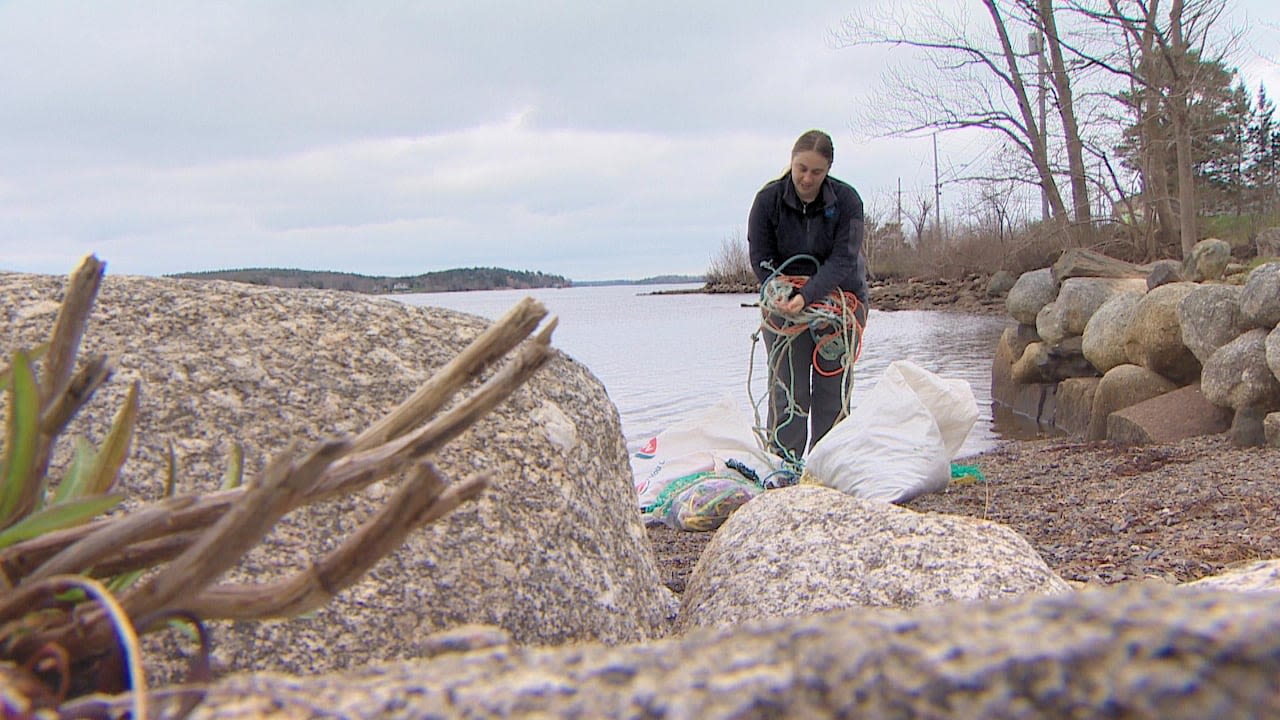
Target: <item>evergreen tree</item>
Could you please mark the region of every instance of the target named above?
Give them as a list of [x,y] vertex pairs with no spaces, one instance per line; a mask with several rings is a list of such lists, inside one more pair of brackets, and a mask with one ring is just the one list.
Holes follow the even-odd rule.
[[1267,95],[1264,86],[1260,85],[1248,137],[1249,161],[1245,169],[1245,176],[1256,210],[1264,214],[1271,212],[1276,207],[1277,193],[1277,172],[1280,168],[1280,129],[1276,125],[1274,117],[1275,105]]
[[1195,169],[1202,212],[1224,211],[1230,209],[1239,214],[1245,210],[1247,190],[1244,173],[1248,151],[1249,122],[1251,113],[1249,93],[1237,74],[1218,65],[1205,66],[1201,92],[1192,106]]
[[[1187,74],[1195,78],[1188,104],[1188,121],[1191,127],[1194,173],[1201,212],[1230,209],[1242,211],[1247,203],[1248,169],[1251,165],[1251,111],[1249,94],[1235,70],[1220,63],[1200,60],[1194,53],[1187,59],[1196,64],[1196,70]],[[1158,117],[1143,119],[1143,112],[1151,112],[1150,107],[1143,109],[1135,93],[1125,92],[1116,96],[1135,120],[1123,132],[1115,151],[1125,167],[1144,174],[1144,185],[1152,182],[1143,164],[1141,134],[1147,133],[1147,143],[1159,143],[1165,145],[1166,171],[1163,175],[1170,187],[1147,187],[1150,193],[1176,198],[1173,140],[1170,119],[1164,116],[1164,107],[1160,105]]]

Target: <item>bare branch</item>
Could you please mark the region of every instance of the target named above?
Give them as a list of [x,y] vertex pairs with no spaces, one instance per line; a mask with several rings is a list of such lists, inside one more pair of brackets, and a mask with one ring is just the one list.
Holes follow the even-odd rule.
[[525,297],[478,337],[398,408],[371,426],[356,438],[352,449],[364,450],[397,438],[443,407],[468,380],[481,374],[490,363],[504,356],[528,335],[547,314],[543,305],[532,298]]
[[316,609],[362,577],[374,564],[401,545],[410,532],[443,516],[463,502],[475,497],[488,484],[484,478],[475,478],[458,485],[448,486],[435,468],[427,465],[400,487],[391,499],[353,535],[319,562],[284,580],[261,584],[218,585],[205,591],[185,606],[201,618],[241,620],[296,616]]

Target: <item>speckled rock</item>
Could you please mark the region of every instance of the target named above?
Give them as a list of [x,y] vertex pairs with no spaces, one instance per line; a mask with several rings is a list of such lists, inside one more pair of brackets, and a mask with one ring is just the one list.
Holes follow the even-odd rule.
[[1125,339],[1136,308],[1143,295],[1137,292],[1123,292],[1112,297],[1096,310],[1089,320],[1082,335],[1082,352],[1087,360],[1100,372],[1105,373],[1115,367],[1129,362],[1125,346]]
[[1267,411],[1280,410],[1280,381],[1267,365],[1266,348],[1268,331],[1261,329],[1253,329],[1225,344],[1213,353],[1205,364],[1201,382],[1204,395],[1212,404],[1237,410],[1248,407]]
[[217,683],[191,717],[195,720],[271,717],[430,718],[868,718],[1160,718],[1167,720],[1280,716],[1280,595],[1182,589],[1149,582],[1052,597],[1027,597],[1011,603],[962,603],[910,612],[864,609],[812,617],[753,623],[715,632],[701,631],[676,639],[613,648],[594,644],[548,649],[500,647],[417,662],[380,665],[348,674],[302,679],[274,674],[244,675]]
[[1259,231],[1255,240],[1256,253],[1258,257],[1273,257],[1280,256],[1280,227],[1270,227]]
[[1172,443],[1186,438],[1223,433],[1230,428],[1233,412],[1211,404],[1204,397],[1198,382],[1110,413],[1107,417],[1106,439],[1121,444]]
[[1182,263],[1176,260],[1164,259],[1151,263],[1151,270],[1146,279],[1147,290],[1169,283],[1186,281],[1183,271]]
[[1264,439],[1267,446],[1275,448],[1280,448],[1280,412],[1267,413],[1263,420],[1264,430]]
[[[635,505],[628,459],[617,413],[601,384],[582,366],[559,352],[529,383],[434,458],[451,479],[489,471],[493,484],[480,498],[411,536],[405,546],[376,565],[370,575],[309,617],[274,623],[221,623],[213,625],[215,660],[221,667],[316,672],[353,666],[374,660],[416,657],[428,633],[471,622],[499,626],[518,643],[547,644],[586,640],[615,643],[664,635],[676,601],[662,584]],[[253,476],[269,457],[296,441],[305,447],[326,437],[356,433],[405,399],[488,325],[478,317],[349,293],[265,288],[241,284],[107,276],[85,335],[85,352],[108,351],[116,362],[116,376],[71,430],[100,440],[131,379],[143,382],[137,442],[122,479],[130,494],[153,498],[160,494],[169,442],[176,451],[180,491],[216,489],[233,439],[244,443],[246,475]],[[336,545],[392,493],[390,483],[378,483],[356,495],[291,513],[236,570],[231,579],[269,578],[295,570]],[[0,274],[0,325],[6,354],[17,344],[33,345],[48,335],[65,283],[60,277]]]
[[1248,275],[1241,294],[1241,311],[1245,321],[1256,327],[1270,330],[1280,324],[1280,262],[1270,262],[1254,268]]
[[1014,382],[1025,384],[1043,382],[1054,382],[1074,377],[1088,377],[1097,375],[1097,371],[1088,361],[1082,351],[1082,336],[1071,336],[1055,344],[1037,342],[1029,344],[1011,368],[1011,376]]
[[1057,295],[1058,287],[1050,268],[1043,268],[1025,272],[1018,278],[1005,299],[1007,312],[1018,322],[1026,325],[1035,326],[1037,317],[1042,308],[1053,301]]
[[1177,387],[1174,383],[1150,370],[1134,364],[1125,364],[1114,367],[1104,375],[1094,394],[1089,423],[1084,437],[1089,440],[1101,440],[1108,436],[1108,417],[1114,412],[1172,391]]
[[1184,343],[1203,365],[1214,352],[1250,328],[1244,320],[1240,308],[1241,287],[1219,284],[1203,284],[1195,287],[1178,305],[1177,313]]
[[990,297],[997,297],[1005,295],[1011,290],[1017,279],[1013,273],[1005,269],[1000,269],[991,275],[986,288],[986,294]]
[[1185,273],[1186,279],[1196,282],[1221,279],[1231,258],[1231,245],[1225,241],[1215,238],[1207,238],[1196,243],[1185,263]]
[[862,499],[828,488],[804,485],[767,492],[746,504],[725,522],[704,550],[683,595],[677,629],[731,625],[758,618],[813,614],[848,607],[912,607],[964,600],[1006,598],[1028,593],[1058,593],[1071,591],[1023,538],[1001,524],[962,517],[918,512],[883,502]]
[[1036,321],[1037,332],[1046,343],[1055,344],[1067,337],[1083,335],[1091,317],[1109,300],[1119,295],[1129,293],[1143,293],[1146,289],[1145,279],[1137,278],[1109,278],[1075,277],[1063,281],[1055,299],[1039,311]]
[[1261,592],[1280,593],[1280,559],[1273,559],[1254,562],[1227,570],[1216,575],[1209,576],[1184,584],[1185,587],[1204,588],[1242,592]]
[[1131,363],[1143,366],[1180,384],[1188,384],[1198,378],[1201,368],[1200,363],[1183,341],[1177,311],[1179,303],[1198,286],[1194,283],[1184,282],[1163,285],[1151,290],[1143,296],[1136,306],[1125,342],[1126,355]]
[[1280,380],[1280,328],[1270,330],[1264,342],[1264,355],[1267,366],[1276,377]]

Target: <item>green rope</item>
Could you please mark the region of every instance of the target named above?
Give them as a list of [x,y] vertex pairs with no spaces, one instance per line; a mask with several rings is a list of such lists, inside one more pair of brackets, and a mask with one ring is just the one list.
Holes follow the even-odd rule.
[[642,514],[652,514],[661,509],[664,513],[668,510],[675,495],[714,473],[707,471],[703,471],[680,477],[673,480],[662,490],[652,503],[641,508]]
[[966,465],[951,463],[950,473],[952,480],[959,480],[963,482],[979,482],[984,483],[988,480],[977,465]]

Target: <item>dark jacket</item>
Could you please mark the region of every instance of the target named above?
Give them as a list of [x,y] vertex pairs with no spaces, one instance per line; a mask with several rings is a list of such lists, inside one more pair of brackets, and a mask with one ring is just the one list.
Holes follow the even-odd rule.
[[751,208],[747,234],[752,268],[762,283],[788,259],[798,255],[810,255],[817,259],[818,264],[797,260],[787,265],[781,274],[811,276],[801,291],[807,305],[824,297],[837,287],[856,294],[865,305],[867,299],[866,268],[861,254],[864,237],[864,205],[854,187],[830,176],[826,177],[817,198],[806,205],[800,202],[789,173],[766,184],[758,193]]

